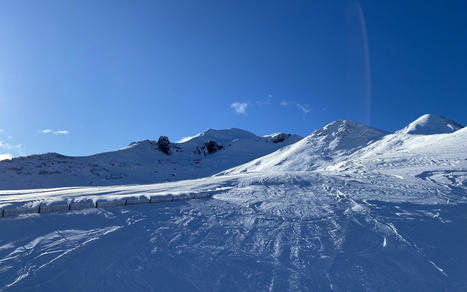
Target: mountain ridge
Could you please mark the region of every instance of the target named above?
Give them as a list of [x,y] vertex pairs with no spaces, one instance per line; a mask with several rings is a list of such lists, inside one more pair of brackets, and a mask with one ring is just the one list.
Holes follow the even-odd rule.
[[[357,164],[367,163],[372,164],[382,155],[395,160],[399,153],[411,153],[428,164],[430,159],[423,152],[431,152],[430,147],[437,147],[438,140],[445,136],[463,132],[463,127],[454,132],[439,134],[414,134],[411,129],[430,129],[430,133],[444,125],[460,125],[444,117],[433,115],[423,115],[401,130],[391,133],[349,120],[336,120],[313,132],[305,138],[293,134],[278,133],[262,136],[258,136],[248,131],[236,128],[220,130],[209,129],[178,143],[173,143],[165,136],[161,136],[158,141],[146,140],[131,143],[122,149],[86,156],[67,156],[55,153],[28,156],[0,162],[0,188],[7,189],[53,187],[157,183],[205,177],[213,175],[224,175],[248,172],[265,171],[314,171],[318,170],[341,171],[348,169],[358,170]],[[456,138],[447,139],[456,145],[461,145],[465,135],[457,134]],[[445,143],[438,147],[446,149],[453,148]],[[462,147],[456,147],[456,151],[462,151]]]
[[76,186],[136,184],[154,183],[202,177],[212,175],[223,170],[246,162],[274,151],[302,139],[297,135],[281,133],[282,139],[278,140],[274,137],[260,137],[248,131],[235,129],[217,130],[210,129],[182,143],[171,143],[166,136],[161,136],[158,141],[148,140],[133,142],[121,149],[85,156],[67,156],[56,153],[39,154],[7,160],[0,162],[0,188],[7,189]]

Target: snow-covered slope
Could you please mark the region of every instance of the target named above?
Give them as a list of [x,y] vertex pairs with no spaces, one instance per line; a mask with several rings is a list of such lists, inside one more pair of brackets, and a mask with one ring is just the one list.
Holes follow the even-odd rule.
[[223,174],[230,174],[255,171],[307,171],[316,169],[342,160],[352,153],[372,142],[379,139],[389,133],[353,121],[345,120],[338,120],[327,125],[321,129],[317,130],[310,135],[295,144],[283,148],[269,155],[259,158],[248,163],[223,172]]
[[[374,180],[375,184],[344,177],[284,174],[278,176],[245,174],[240,176],[239,180],[219,181],[220,177],[208,178],[212,183],[231,184],[232,188],[216,195],[212,199],[184,201],[103,209],[99,208],[43,215],[34,214],[15,218],[0,218],[0,290],[5,291],[263,291],[465,291],[467,287],[467,240],[466,219],[467,205],[452,200],[449,204],[437,190],[447,192],[441,186],[428,188],[428,184],[422,182],[423,187],[407,183],[394,177],[386,180]],[[201,189],[206,188],[206,180],[194,180],[145,187],[154,191],[174,188]],[[141,185],[137,191],[144,194],[145,190]],[[429,198],[439,197],[431,203]]]
[[[467,129],[462,127],[457,123],[444,117],[426,114],[419,118],[403,129],[392,134],[350,121],[337,121],[329,124],[296,143],[278,150],[270,154],[247,163],[222,172],[218,175],[265,171],[273,172],[294,171],[341,171],[356,172],[387,171],[394,168],[399,172],[408,167],[415,167],[422,168],[428,166],[444,167],[448,168],[463,165],[467,156]],[[457,130],[451,132],[451,127]],[[421,134],[427,132],[432,134]]]
[[[467,128],[461,128],[454,132],[439,134],[410,134],[402,130],[384,137],[355,152],[346,159],[338,163],[327,166],[325,169],[331,171],[368,172],[378,172],[391,173],[401,178],[416,175],[414,176],[426,177],[429,169],[432,172],[440,172],[449,177],[452,181],[465,186],[467,183],[467,176],[464,175],[467,168]],[[435,128],[435,126],[430,124],[424,124],[429,128]],[[433,122],[436,126],[437,121]],[[459,172],[463,175],[458,176]],[[416,124],[416,121],[410,124]]]
[[272,152],[282,147],[296,142],[302,138],[296,135],[284,134],[267,137],[259,137],[250,132],[239,129],[216,130],[210,129],[205,132],[194,137],[182,143],[172,143],[163,138],[156,142],[148,140],[134,143],[120,150],[83,157],[71,157],[53,153],[17,158],[0,162],[0,189],[11,189],[74,186],[137,184],[161,182],[209,176],[225,169],[244,163]]

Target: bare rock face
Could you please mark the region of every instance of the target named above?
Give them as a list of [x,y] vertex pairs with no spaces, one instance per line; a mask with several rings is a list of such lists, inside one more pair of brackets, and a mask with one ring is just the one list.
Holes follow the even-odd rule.
[[205,146],[209,154],[210,154],[214,153],[223,148],[223,146],[216,143],[215,141],[209,140],[209,141],[205,143]]
[[168,155],[170,154],[170,144],[171,144],[167,136],[160,136],[157,143],[158,145],[159,150]]
[[200,146],[196,147],[192,152],[200,155],[203,154],[206,156],[206,155],[215,153],[219,150],[223,149],[223,146],[212,140],[208,140],[208,141],[204,143]]

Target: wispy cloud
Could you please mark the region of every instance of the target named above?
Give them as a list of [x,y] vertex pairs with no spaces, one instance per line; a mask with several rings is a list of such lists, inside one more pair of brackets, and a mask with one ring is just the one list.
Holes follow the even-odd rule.
[[60,130],[52,132],[57,135],[68,135],[69,133],[69,131],[67,130]]
[[298,109],[301,109],[299,110],[303,111],[303,113],[307,114],[311,112],[311,111],[308,105],[303,104],[299,104],[297,103],[296,105]]
[[256,100],[255,102],[258,106],[269,105],[271,103],[272,99],[272,95],[270,94],[268,94],[268,96],[266,100]]
[[[3,155],[4,158],[0,160],[6,159],[16,156],[21,155],[19,156],[24,155],[24,151],[23,151],[25,147],[23,144],[19,144],[5,143],[4,142],[0,140],[0,157],[1,156]],[[1,153],[1,152],[6,151],[8,152],[6,153]]]
[[294,101],[291,101],[283,100],[280,102],[280,106],[286,107],[290,105],[296,105],[294,106],[305,114],[307,114],[311,112],[310,106],[308,104],[304,104],[298,103]]
[[69,133],[69,131],[67,130],[55,130],[50,129],[46,129],[38,131],[44,134],[49,134],[51,133],[57,135],[68,135]]
[[246,112],[247,106],[248,108],[248,103],[244,102],[235,102],[230,105],[230,107],[238,114],[245,114]]
[[5,130],[0,128],[0,133],[5,132],[3,131]]
[[15,144],[7,143],[3,143],[3,141],[0,141],[0,148],[2,148],[10,150],[15,149],[19,149],[23,147],[23,145],[21,144]]

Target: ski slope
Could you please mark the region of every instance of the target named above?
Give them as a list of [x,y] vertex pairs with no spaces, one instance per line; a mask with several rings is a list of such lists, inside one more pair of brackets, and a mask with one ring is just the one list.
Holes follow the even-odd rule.
[[41,204],[133,198],[197,192],[211,192],[213,198],[205,199],[108,208],[96,208],[42,215],[36,214],[1,218],[0,255],[0,289],[7,291],[41,290],[54,291],[72,290],[157,291],[164,290],[187,291],[245,291],[465,291],[467,287],[467,216],[467,128],[447,131],[444,123],[434,125],[423,120],[414,123],[417,129],[432,128],[430,134],[417,134],[400,131],[392,134],[349,121],[335,121],[298,142],[259,158],[208,177],[145,185],[95,186],[42,189],[0,190],[0,208],[27,208]]

